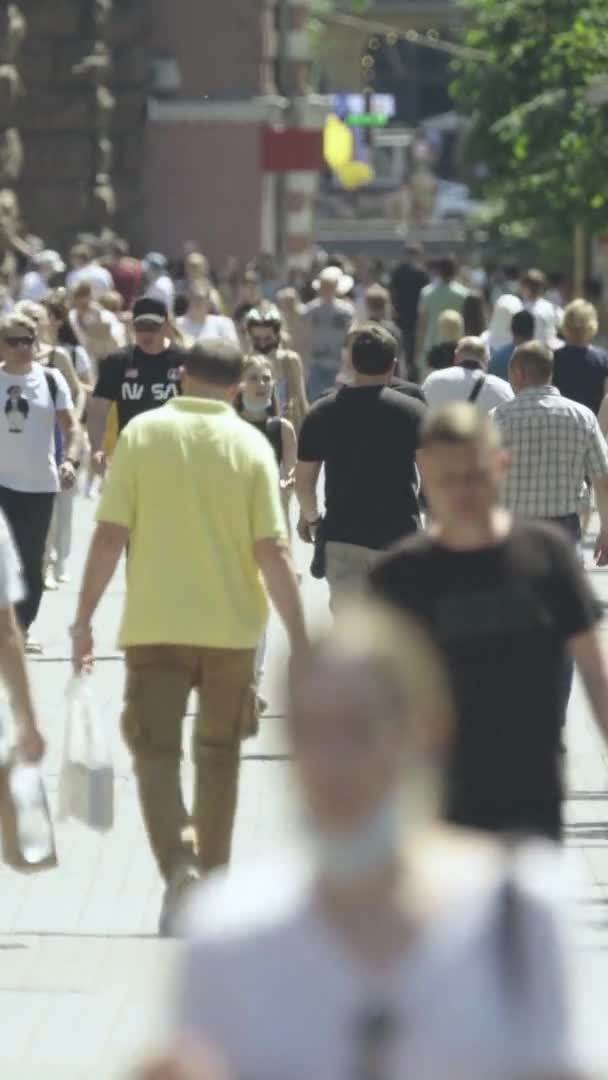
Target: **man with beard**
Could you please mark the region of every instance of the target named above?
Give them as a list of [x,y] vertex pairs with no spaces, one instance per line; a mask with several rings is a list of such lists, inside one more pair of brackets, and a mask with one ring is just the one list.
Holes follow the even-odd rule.
[[246,325],[252,354],[260,354],[268,357],[273,366],[277,395],[282,415],[292,423],[298,433],[309,408],[305,385],[302,361],[297,353],[282,346],[283,321],[280,311],[273,305],[253,309],[247,316]]

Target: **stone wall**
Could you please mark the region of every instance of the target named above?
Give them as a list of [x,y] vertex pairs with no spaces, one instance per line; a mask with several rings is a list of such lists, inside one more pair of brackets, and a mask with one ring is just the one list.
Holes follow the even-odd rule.
[[[136,212],[141,158],[137,149],[143,126],[147,77],[144,46],[133,42],[141,30],[147,0],[20,0],[28,27],[20,56],[19,69],[24,91],[17,106],[18,125],[25,149],[25,161],[18,187],[24,216],[30,230],[42,236],[47,244],[65,252],[77,233],[123,228]],[[126,231],[137,234],[137,225]]]

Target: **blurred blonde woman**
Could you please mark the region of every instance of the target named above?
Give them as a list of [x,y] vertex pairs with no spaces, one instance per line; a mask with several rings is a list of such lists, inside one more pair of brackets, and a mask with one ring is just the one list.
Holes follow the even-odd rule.
[[515,847],[437,823],[443,760],[450,733],[451,711],[443,671],[420,629],[371,606],[342,611],[329,638],[293,664],[287,722],[303,836],[301,844],[211,877],[191,898],[186,923],[190,939],[179,961],[173,1023],[176,1044],[209,1049],[224,1058],[224,1074],[200,1063],[200,1071],[180,1072],[179,1056],[146,1076],[282,1080],[288,1077],[373,1080],[580,1080],[583,1074],[564,973],[560,920],[554,894],[553,851],[542,843]]
[[578,298],[566,307],[562,325],[562,333],[566,344],[554,352],[554,384],[563,396],[587,406],[597,417],[608,388],[608,354],[592,344],[598,332],[598,314],[593,304]]
[[453,365],[457,344],[464,337],[465,327],[463,315],[456,310],[446,309],[440,315],[438,319],[438,326],[439,342],[430,349],[426,359],[427,368],[431,371],[444,369]]

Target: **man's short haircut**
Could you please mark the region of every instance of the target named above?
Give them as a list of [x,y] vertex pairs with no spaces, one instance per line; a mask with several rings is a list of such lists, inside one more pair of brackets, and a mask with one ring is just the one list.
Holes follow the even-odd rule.
[[524,309],[516,313],[511,320],[511,332],[514,338],[519,338],[525,341],[531,340],[534,336],[535,322],[534,317],[531,312]]
[[552,350],[545,344],[539,341],[531,341],[516,348],[511,359],[511,366],[518,366],[525,375],[529,381],[537,385],[544,385],[552,382],[554,361]]
[[394,336],[386,329],[379,324],[371,323],[364,323],[354,331],[350,339],[352,366],[354,370],[360,374],[372,376],[386,375],[393,372],[398,353],[398,345]]
[[547,280],[545,275],[541,270],[535,269],[530,269],[522,276],[522,285],[526,287],[533,295],[539,296],[547,289]]
[[87,244],[81,243],[77,243],[72,248],[70,252],[71,256],[82,260],[88,262],[92,260],[94,253],[93,248]]
[[455,257],[452,255],[446,255],[438,259],[436,264],[436,268],[439,275],[444,281],[452,281],[456,275],[457,269],[457,263]]
[[382,306],[387,307],[390,301],[390,295],[388,290],[379,284],[373,284],[366,289],[365,298],[367,303],[378,307]]
[[420,445],[422,449],[428,449],[437,445],[462,446],[483,443],[494,449],[500,446],[500,436],[498,428],[488,414],[468,403],[461,402],[448,405],[428,415],[423,422],[420,435]]
[[458,342],[456,358],[456,362],[461,364],[472,363],[477,363],[483,367],[487,367],[490,358],[490,354],[488,346],[482,338],[474,336],[466,336]]
[[242,381],[243,369],[243,356],[241,350],[235,345],[220,339],[210,339],[195,343],[185,355],[184,366],[187,373],[194,378],[210,384],[225,387],[237,385]]

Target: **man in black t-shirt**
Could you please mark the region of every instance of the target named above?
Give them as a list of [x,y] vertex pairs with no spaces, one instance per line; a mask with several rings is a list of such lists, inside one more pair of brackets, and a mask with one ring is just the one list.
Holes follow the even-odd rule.
[[420,618],[444,656],[452,682],[458,722],[449,765],[446,816],[455,824],[494,831],[512,830],[560,837],[562,789],[559,749],[564,718],[563,671],[570,653],[577,663],[599,726],[608,734],[608,678],[597,629],[601,611],[568,540],[553,525],[515,520],[497,505],[497,494],[509,459],[500,447],[497,429],[486,415],[467,404],[455,404],[435,413],[423,427],[418,458],[424,488],[434,523],[429,533],[399,547],[376,565],[371,572],[372,590],[407,614]]
[[368,323],[352,334],[351,357],[354,383],[318,400],[304,419],[299,440],[296,489],[301,508],[300,537],[309,543],[320,524],[316,491],[321,466],[325,465],[325,491],[326,513],[322,524],[327,578],[334,602],[337,593],[363,586],[369,569],[381,550],[419,528],[418,477],[415,463],[419,428],[426,409],[421,403],[389,388],[398,348],[394,337],[380,325]]
[[179,379],[185,351],[171,344],[168,334],[168,309],[163,301],[152,298],[142,298],[135,303],[133,311],[133,325],[136,343],[109,355],[101,364],[98,378],[88,410],[88,429],[93,460],[101,472],[105,467],[105,457],[102,448],[107,419],[112,404],[116,404],[119,432],[123,429],[133,417],[160,406],[180,392]]

